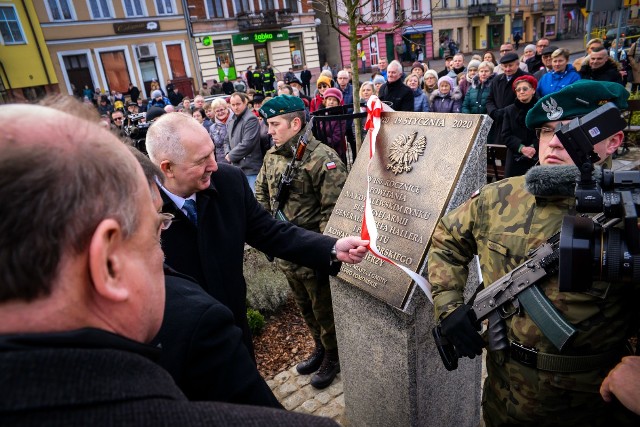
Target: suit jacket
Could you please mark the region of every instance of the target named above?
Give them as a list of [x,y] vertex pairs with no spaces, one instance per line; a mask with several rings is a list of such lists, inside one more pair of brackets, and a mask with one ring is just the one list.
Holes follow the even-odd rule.
[[487,114],[493,119],[492,130],[495,130],[496,138],[494,141],[488,141],[489,143],[500,144],[504,144],[500,137],[505,108],[514,103],[516,96],[512,87],[513,81],[519,77],[528,74],[518,68],[508,81],[506,74],[501,74],[493,78],[490,88],[486,103]]
[[160,331],[151,343],[162,348],[158,363],[170,373],[178,386],[189,400],[196,401],[206,400],[282,408],[282,407],[258,372],[253,360],[242,340],[242,332],[234,323],[233,315],[229,309],[206,293],[200,286],[174,271],[165,269],[166,302],[163,321]]
[[337,239],[299,228],[290,223],[276,220],[257,202],[244,174],[238,168],[220,163],[218,171],[212,174],[210,188],[196,194],[198,221],[197,229],[162,190],[163,212],[173,213],[176,219],[170,228],[162,233],[162,244],[167,263],[173,268],[194,278],[208,293],[230,309],[234,316],[236,325],[242,329],[245,344],[253,356],[253,346],[246,316],[246,284],[243,274],[243,260],[245,243],[271,255],[322,271],[330,269],[330,252]]
[[336,426],[329,418],[309,416],[277,409],[213,402],[189,402],[180,391],[166,371],[143,355],[149,353],[146,346],[95,328],[61,333],[0,336],[0,423],[4,426],[158,426],[299,426],[303,425]]

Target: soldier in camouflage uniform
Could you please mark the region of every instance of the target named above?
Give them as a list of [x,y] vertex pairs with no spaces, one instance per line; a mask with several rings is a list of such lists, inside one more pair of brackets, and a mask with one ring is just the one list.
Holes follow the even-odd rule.
[[[310,358],[298,364],[297,369],[300,374],[310,374],[317,371],[310,381],[315,388],[326,388],[340,371],[330,289],[328,277],[308,268],[278,258],[277,263],[286,276],[297,303],[316,343],[316,349]],[[306,150],[291,185],[289,199],[281,209],[287,218],[296,225],[312,231],[323,232],[346,179],[346,169],[335,151],[310,136]],[[265,103],[259,111],[267,122],[275,145],[267,152],[256,182],[256,199],[269,211],[273,209],[272,202],[277,193],[279,181],[288,163],[292,160],[294,148],[305,127],[305,105],[299,97],[280,95]]]
[[[428,278],[432,285],[436,319],[441,322],[442,332],[456,347],[461,355],[472,357],[481,354],[484,343],[462,298],[469,264],[476,253],[479,257],[484,284],[489,285],[512,270],[526,259],[529,251],[538,247],[561,228],[563,216],[575,214],[574,186],[577,169],[572,161],[553,131],[559,122],[587,114],[605,102],[613,102],[620,108],[626,108],[629,94],[621,85],[606,82],[580,81],[540,100],[527,115],[526,122],[529,129],[540,128],[540,166],[535,167],[525,176],[509,178],[486,186],[470,200],[441,219],[434,233],[428,260]],[[630,425],[630,413],[620,406],[605,403],[598,393],[603,378],[623,355],[626,341],[629,336],[634,312],[632,295],[634,285],[594,281],[588,292],[560,292],[556,276],[543,279],[538,285],[553,304],[578,331],[577,336],[560,353],[524,311],[506,319],[510,350],[487,352],[487,376],[482,400],[484,421],[488,427],[514,425],[557,426],[577,426]],[[601,159],[609,157],[622,142],[622,131],[593,146]],[[527,357],[536,358],[533,366],[526,366],[518,345],[528,346]],[[549,364],[543,368],[541,360]],[[554,100],[558,106],[551,108]]]

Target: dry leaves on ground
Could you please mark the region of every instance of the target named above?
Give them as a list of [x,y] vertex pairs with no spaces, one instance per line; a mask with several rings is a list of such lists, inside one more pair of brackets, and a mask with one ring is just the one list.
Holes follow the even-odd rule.
[[291,296],[281,310],[267,319],[267,323],[261,335],[253,338],[259,373],[266,379],[270,379],[279,373],[288,369],[310,355],[314,348],[314,342],[308,330],[292,297]]

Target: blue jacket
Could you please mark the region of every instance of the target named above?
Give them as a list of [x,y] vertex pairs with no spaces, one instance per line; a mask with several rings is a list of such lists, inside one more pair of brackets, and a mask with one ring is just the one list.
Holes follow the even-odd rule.
[[554,93],[576,81],[581,79],[580,75],[571,64],[568,64],[564,72],[560,73],[553,71],[554,72],[549,72],[543,75],[538,84],[536,93],[539,98],[549,94]]
[[414,112],[430,112],[428,99],[424,92],[419,88],[413,91],[414,99]]

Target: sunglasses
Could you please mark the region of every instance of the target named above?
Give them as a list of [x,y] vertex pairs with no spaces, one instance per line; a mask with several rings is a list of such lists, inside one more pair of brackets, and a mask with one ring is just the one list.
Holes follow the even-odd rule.
[[322,83],[317,86],[320,88],[328,88],[329,86],[329,85]]

